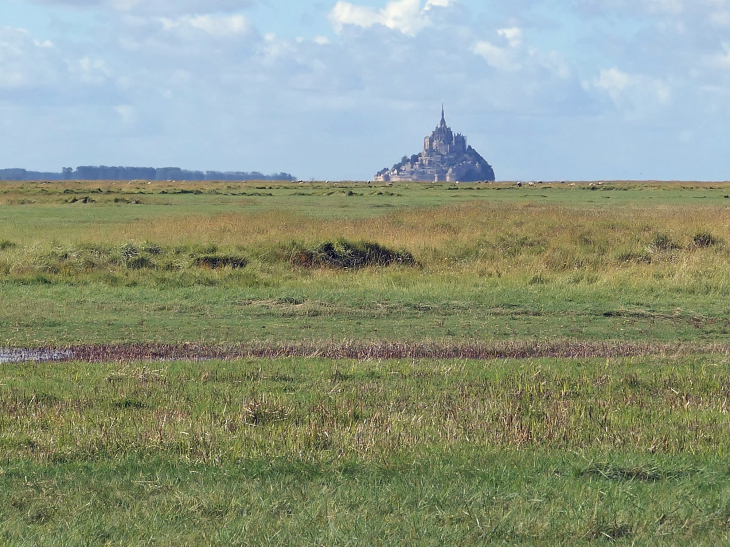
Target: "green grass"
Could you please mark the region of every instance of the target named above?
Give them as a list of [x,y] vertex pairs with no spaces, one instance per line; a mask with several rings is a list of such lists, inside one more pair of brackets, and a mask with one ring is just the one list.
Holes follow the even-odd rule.
[[3,469],[0,484],[7,495],[0,513],[0,541],[8,545],[334,545],[592,545],[615,544],[624,545],[719,545],[728,542],[729,473],[726,462],[717,458],[596,456],[595,460],[575,454],[547,455],[530,451],[521,452],[459,450],[360,466],[349,461],[320,465],[275,461],[258,461],[236,466],[203,466],[168,459],[87,464],[64,463],[50,468],[24,462]]
[[685,342],[728,342],[730,308],[718,292],[694,295],[661,291],[658,295],[642,288],[617,285],[511,285],[494,282],[463,281],[456,284],[445,275],[420,283],[397,271],[378,275],[374,280],[370,274],[338,274],[325,285],[295,282],[276,284],[268,287],[202,286],[167,288],[90,285],[78,286],[58,284],[0,285],[2,331],[0,345],[23,347],[54,345],[157,342],[168,343],[196,342],[222,344],[256,340],[272,342],[306,340],[416,341],[425,339],[457,341],[554,340],[562,339]]
[[601,360],[542,359],[526,361],[336,361],[312,359],[248,360],[228,362],[1,365],[0,385],[0,486],[8,503],[0,504],[0,538],[12,545],[122,544],[139,546],[153,538],[161,545],[358,544],[586,544],[615,541],[625,544],[715,544],[727,541],[730,510],[727,398],[730,388],[727,358],[698,356]]
[[[725,544],[730,534],[730,436],[728,432],[730,292],[730,184],[612,182],[599,185],[427,184],[116,183],[0,183],[0,347],[80,346],[85,355],[115,356],[112,363],[0,364],[0,543],[11,545],[413,545]],[[293,348],[297,358],[138,362],[135,357],[162,347],[195,352],[198,343],[206,351]],[[480,347],[485,355],[533,355],[525,360],[387,359],[410,349],[453,355]],[[361,360],[323,358],[347,348],[360,348]],[[539,358],[534,355],[574,355],[604,355],[603,359]]]
[[[730,185],[613,183],[600,186],[557,184],[518,188],[514,184],[450,185],[281,184],[277,185],[204,183],[141,185],[71,182],[50,184],[5,184],[0,194],[0,299],[0,345],[27,346],[140,342],[174,342],[235,343],[252,340],[276,342],[301,340],[466,340],[559,339],[726,342],[730,326],[730,308],[723,303],[730,286],[730,230],[725,223]],[[349,249],[374,248],[410,259],[353,269],[348,261],[322,262],[323,250],[339,246]],[[87,196],[94,201],[67,202]]]

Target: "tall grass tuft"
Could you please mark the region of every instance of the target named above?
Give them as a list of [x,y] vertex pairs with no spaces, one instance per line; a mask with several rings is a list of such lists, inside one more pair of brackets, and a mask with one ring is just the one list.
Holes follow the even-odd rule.
[[327,267],[345,269],[357,269],[366,267],[387,266],[395,264],[411,266],[415,266],[416,262],[412,254],[403,250],[395,251],[377,243],[361,241],[353,242],[343,239],[339,239],[334,242],[326,242],[310,247],[304,247],[294,242],[292,246],[290,262],[296,266],[307,268],[316,268]]
[[693,243],[696,247],[701,248],[705,248],[713,246],[719,243],[719,241],[712,233],[705,231],[698,231],[693,237]]

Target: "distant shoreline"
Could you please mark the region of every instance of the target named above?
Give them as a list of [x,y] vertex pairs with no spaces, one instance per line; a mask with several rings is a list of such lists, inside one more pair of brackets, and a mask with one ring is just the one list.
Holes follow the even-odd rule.
[[187,170],[175,167],[154,168],[150,167],[80,166],[75,169],[71,168],[64,168],[59,172],[49,172],[31,171],[21,168],[0,169],[0,180],[9,181],[76,180],[154,180],[161,181],[174,180],[179,181],[224,180],[238,181],[245,180],[276,180],[295,181],[297,177],[285,172],[268,175],[255,171],[251,172],[231,171],[226,172]]

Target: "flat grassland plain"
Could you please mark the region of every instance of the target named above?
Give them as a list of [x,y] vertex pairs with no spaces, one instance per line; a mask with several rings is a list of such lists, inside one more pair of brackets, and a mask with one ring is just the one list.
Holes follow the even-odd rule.
[[70,349],[77,360],[53,363],[0,363],[0,543],[11,545],[286,545],[677,544],[714,545],[730,541],[730,368],[730,183],[462,184],[70,182],[0,184],[0,348]]

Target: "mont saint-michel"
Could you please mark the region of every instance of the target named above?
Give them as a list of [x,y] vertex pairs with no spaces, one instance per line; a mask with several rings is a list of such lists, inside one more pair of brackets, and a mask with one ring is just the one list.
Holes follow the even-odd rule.
[[461,134],[454,134],[451,128],[446,124],[444,111],[442,106],[441,121],[432,134],[424,139],[424,150],[419,154],[415,154],[410,157],[404,156],[401,161],[390,169],[386,168],[380,171],[375,176],[373,180],[383,182],[412,181],[428,181],[437,182],[441,181],[454,182],[495,181],[494,169],[472,147],[467,145],[466,137]]

